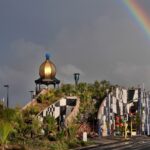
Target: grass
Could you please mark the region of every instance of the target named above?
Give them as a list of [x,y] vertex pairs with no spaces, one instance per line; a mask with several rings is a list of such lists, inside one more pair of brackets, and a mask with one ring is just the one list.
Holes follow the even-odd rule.
[[90,140],[86,142],[85,142],[81,140],[76,139],[72,140],[63,139],[56,141],[49,141],[47,138],[41,137],[42,138],[27,139],[23,142],[18,140],[16,144],[16,142],[12,142],[8,145],[10,145],[9,148],[18,150],[67,150],[76,148],[81,147],[92,145],[95,143],[91,141]]

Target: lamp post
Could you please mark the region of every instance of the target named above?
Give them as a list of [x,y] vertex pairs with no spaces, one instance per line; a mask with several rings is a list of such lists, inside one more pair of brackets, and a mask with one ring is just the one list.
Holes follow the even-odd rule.
[[108,108],[107,112],[108,124],[107,126],[108,130],[108,135],[110,135],[110,102],[109,89],[106,89],[107,97],[107,104]]
[[6,87],[7,93],[7,108],[9,108],[9,85],[8,84],[3,86]]
[[31,95],[31,101],[33,99],[34,95],[34,91],[30,90],[32,91],[29,91]]
[[78,83],[80,74],[78,73],[74,73],[74,75],[75,85],[79,84]]
[[125,132],[124,137],[125,135],[125,139],[127,139],[127,128],[128,124],[127,126],[128,117],[127,110],[127,105],[130,103],[126,103],[125,105],[125,109],[124,122]]

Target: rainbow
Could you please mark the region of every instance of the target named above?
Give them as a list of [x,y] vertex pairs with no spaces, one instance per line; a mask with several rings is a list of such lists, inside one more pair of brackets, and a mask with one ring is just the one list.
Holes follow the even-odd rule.
[[131,16],[133,16],[133,17],[136,21],[138,25],[141,29],[141,30],[145,32],[150,39],[150,18],[146,13],[144,9],[138,4],[137,0],[123,0],[123,2],[127,7]]

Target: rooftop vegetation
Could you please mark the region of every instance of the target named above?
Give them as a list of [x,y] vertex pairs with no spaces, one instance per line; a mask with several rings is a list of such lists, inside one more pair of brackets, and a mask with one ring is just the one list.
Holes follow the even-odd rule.
[[[93,84],[89,83],[80,83],[76,86],[71,84],[63,84],[60,88],[56,89],[50,89],[46,94],[40,95],[36,98],[36,103],[30,106],[26,109],[21,111],[21,109],[16,108],[14,109],[6,108],[0,103],[0,144],[3,149],[7,149],[8,147],[15,146],[21,149],[42,149],[63,150],[83,145],[86,143],[80,141],[77,135],[78,130],[80,123],[89,121],[96,117],[99,106],[103,99],[106,95],[106,89],[110,90],[111,86],[108,81],[95,81]],[[80,104],[79,113],[73,124],[69,126],[63,130],[58,130],[58,126],[55,119],[50,116],[45,117],[43,123],[40,122],[36,116],[41,110],[59,100],[62,96],[78,96],[80,100]]]

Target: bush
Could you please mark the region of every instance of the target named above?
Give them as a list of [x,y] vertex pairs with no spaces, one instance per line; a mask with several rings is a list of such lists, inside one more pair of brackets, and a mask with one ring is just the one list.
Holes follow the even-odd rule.
[[9,121],[10,122],[14,120],[16,116],[16,111],[14,109],[6,108],[7,109],[0,110],[0,119],[7,121],[5,122]]
[[65,137],[66,137],[65,132],[63,129],[61,132],[57,133],[56,138],[57,136],[57,140],[62,141],[63,141]]
[[29,109],[29,113],[32,115],[37,115],[39,112],[39,108],[35,106],[33,106]]
[[51,144],[50,147],[51,150],[68,150],[68,145],[64,142],[62,142],[58,141],[58,142]]
[[39,103],[43,103],[45,99],[45,96],[44,95],[40,95],[37,99],[38,104]]
[[68,140],[75,140],[76,138],[77,133],[79,126],[76,124],[71,124],[73,125],[69,125],[68,129],[67,127]]
[[68,142],[67,141],[68,147],[69,149],[74,148],[76,148],[80,146],[80,144],[76,141],[78,140],[72,140]]
[[56,136],[54,135],[50,135],[52,134],[48,135],[48,137],[47,137],[49,141],[56,141]]
[[51,116],[46,116],[44,119],[43,123],[44,123],[43,127],[45,131],[46,135],[49,135],[49,133],[56,134],[57,128],[57,124],[55,118]]
[[13,128],[10,123],[2,121],[0,123],[0,144],[4,145],[5,144],[6,144],[10,133],[13,131]]

